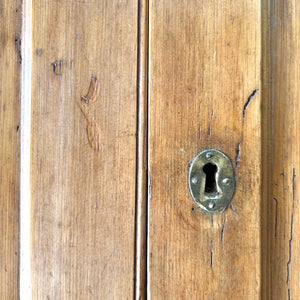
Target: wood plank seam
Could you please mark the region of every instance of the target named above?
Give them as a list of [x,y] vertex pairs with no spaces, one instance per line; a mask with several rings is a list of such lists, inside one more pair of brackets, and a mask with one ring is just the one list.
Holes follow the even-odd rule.
[[31,135],[31,74],[32,52],[32,29],[31,25],[32,7],[32,0],[25,0],[23,4],[22,33],[22,51],[21,78],[21,155],[20,178],[20,276],[19,280],[20,288],[20,299],[25,300],[32,299],[31,282],[31,255],[30,251],[31,241],[31,227],[30,225],[31,221],[30,196],[31,192],[30,187],[30,171]]
[[148,173],[147,169],[148,153],[148,68],[148,19],[149,5],[148,0],[144,0],[138,2],[138,29],[137,72],[137,112],[138,116],[137,121],[137,151],[136,178],[137,182],[136,189],[136,209],[135,248],[135,299],[146,299],[147,269],[147,189]]

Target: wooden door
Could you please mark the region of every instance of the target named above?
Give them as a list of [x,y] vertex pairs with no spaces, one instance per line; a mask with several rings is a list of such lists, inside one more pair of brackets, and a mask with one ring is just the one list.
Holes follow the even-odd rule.
[[[40,0],[0,0],[1,75],[0,80],[1,153],[0,176],[1,213],[0,230],[3,238],[0,249],[0,299],[281,299],[300,299],[299,180],[299,129],[300,31],[299,27],[300,5],[297,1],[244,0],[240,1],[218,0],[209,1],[85,0],[52,1]],[[218,149],[228,156],[234,168],[236,184],[234,198],[222,213],[204,213],[194,201],[189,190],[189,166],[196,154],[207,148]]]

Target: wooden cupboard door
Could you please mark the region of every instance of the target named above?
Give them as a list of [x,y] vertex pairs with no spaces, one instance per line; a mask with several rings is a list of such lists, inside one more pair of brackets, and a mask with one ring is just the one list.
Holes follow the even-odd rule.
[[[0,299],[278,299],[300,299],[299,182],[299,156],[300,4],[295,0],[253,0],[173,1],[123,0],[14,1],[1,0],[0,5],[0,100],[0,154],[0,231],[3,237],[0,246]],[[229,157],[235,170],[236,191],[232,200],[223,213],[204,213],[190,196],[188,178],[190,163],[199,152],[209,148],[219,149]]]
[[[152,298],[177,299],[295,299],[300,298],[299,277],[299,194],[298,190],[299,176],[299,21],[300,5],[295,1],[217,1],[150,1],[149,18],[149,181],[150,188],[148,203],[149,210],[148,245],[148,296]],[[188,190],[188,172],[189,164],[196,154],[207,147],[221,150],[231,158],[236,170],[236,193],[227,210],[220,214],[206,215],[194,203]]]

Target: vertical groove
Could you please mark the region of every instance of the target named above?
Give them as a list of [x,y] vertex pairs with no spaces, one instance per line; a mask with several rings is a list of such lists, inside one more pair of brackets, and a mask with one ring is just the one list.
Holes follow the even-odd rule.
[[137,121],[137,167],[136,210],[136,230],[135,261],[135,299],[146,299],[147,265],[147,186],[148,176],[147,172],[148,150],[148,65],[148,0],[140,0],[138,6],[138,53],[137,76],[137,112],[138,116]]
[[31,60],[31,46],[32,32],[31,27],[32,5],[32,0],[24,0],[23,3],[22,30],[22,51],[21,80],[21,155],[20,178],[20,299],[23,300],[32,299],[31,284],[30,244],[30,161],[30,150],[31,128]]
[[150,4],[149,0],[147,0],[147,14],[148,18],[147,27],[147,39],[148,43],[146,48],[147,50],[147,108],[147,163],[147,171],[148,169],[147,178],[147,215],[146,224],[147,228],[146,237],[146,267],[146,299],[151,299],[150,290],[150,237],[149,233],[150,229],[150,213],[151,191],[151,180],[150,157],[150,54],[151,56],[150,47],[150,21],[151,15]]
[[272,124],[272,106],[271,83],[272,80],[270,66],[271,68],[271,40],[270,33],[271,35],[270,18],[270,0],[262,0],[262,35],[261,39],[262,43],[262,114],[261,118],[262,120],[262,191],[261,213],[262,217],[261,242],[261,257],[262,271],[261,294],[262,299],[269,299],[270,294],[269,291],[270,285],[269,278],[270,280],[269,274],[270,258],[269,251],[270,247],[269,243],[270,241],[269,236],[272,231],[270,227],[271,225],[269,221],[269,210],[272,209],[271,205],[273,204],[272,195],[272,145],[273,141]]

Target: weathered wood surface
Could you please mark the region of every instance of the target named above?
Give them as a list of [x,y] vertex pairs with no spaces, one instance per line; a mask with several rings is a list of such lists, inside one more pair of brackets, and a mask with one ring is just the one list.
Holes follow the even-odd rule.
[[0,249],[0,291],[1,299],[18,299],[19,289],[19,282],[18,284],[19,273],[18,269],[19,265],[19,186],[20,182],[19,178],[20,156],[20,81],[21,59],[21,30],[22,18],[21,1],[15,1],[2,0],[0,3],[0,102],[0,137],[1,141],[0,148],[0,210],[1,214],[0,221],[0,234],[1,238]]
[[[31,180],[32,188],[32,284],[33,299],[132,299],[134,291],[135,200],[136,184],[136,135],[137,113],[136,107],[137,57],[137,1],[41,1],[33,0],[32,122]],[[98,97],[90,99],[93,92],[88,93],[92,76],[96,78],[100,88]],[[86,101],[80,97],[88,95]]]
[[[59,1],[33,0],[32,12],[23,13],[23,18],[33,17],[32,48],[31,211],[31,262],[33,299],[119,299],[146,298],[146,286],[149,299],[300,299],[299,184],[299,68],[300,4],[295,1],[221,1],[151,1],[148,9],[148,1],[103,1],[89,0]],[[1,58],[0,95],[1,146],[0,151],[0,231],[2,238],[0,249],[0,299],[19,299],[19,260],[20,124],[20,94],[21,46],[27,36],[21,35],[22,11],[21,2],[2,0],[0,4],[0,54]],[[188,165],[199,151],[210,146],[226,153],[235,165],[237,190],[231,205],[224,213],[212,216],[201,212],[192,200],[188,188]]]
[[[149,153],[150,161],[149,180],[150,184],[149,271],[148,294],[153,299],[259,299],[261,290],[261,158],[261,6],[260,1],[245,0],[237,2],[236,1],[151,1],[149,22],[149,96],[150,120]],[[200,150],[211,147],[219,149],[228,155],[234,163],[236,170],[237,190],[230,207],[222,214],[213,216],[203,214],[196,206],[191,197],[188,188],[188,164]]]
[[264,272],[263,299],[300,299],[300,232],[299,199],[300,157],[299,147],[300,129],[300,113],[299,100],[300,68],[299,64],[300,60],[300,23],[299,19],[300,11],[300,3],[296,1],[287,1],[280,0],[276,1],[266,2],[264,10],[270,14],[265,14],[265,27],[263,39],[265,48],[264,71],[264,97],[267,102],[263,113],[269,121],[265,125],[264,130],[266,139],[264,161],[265,170],[264,185],[264,223],[262,240],[263,244],[263,268]]

